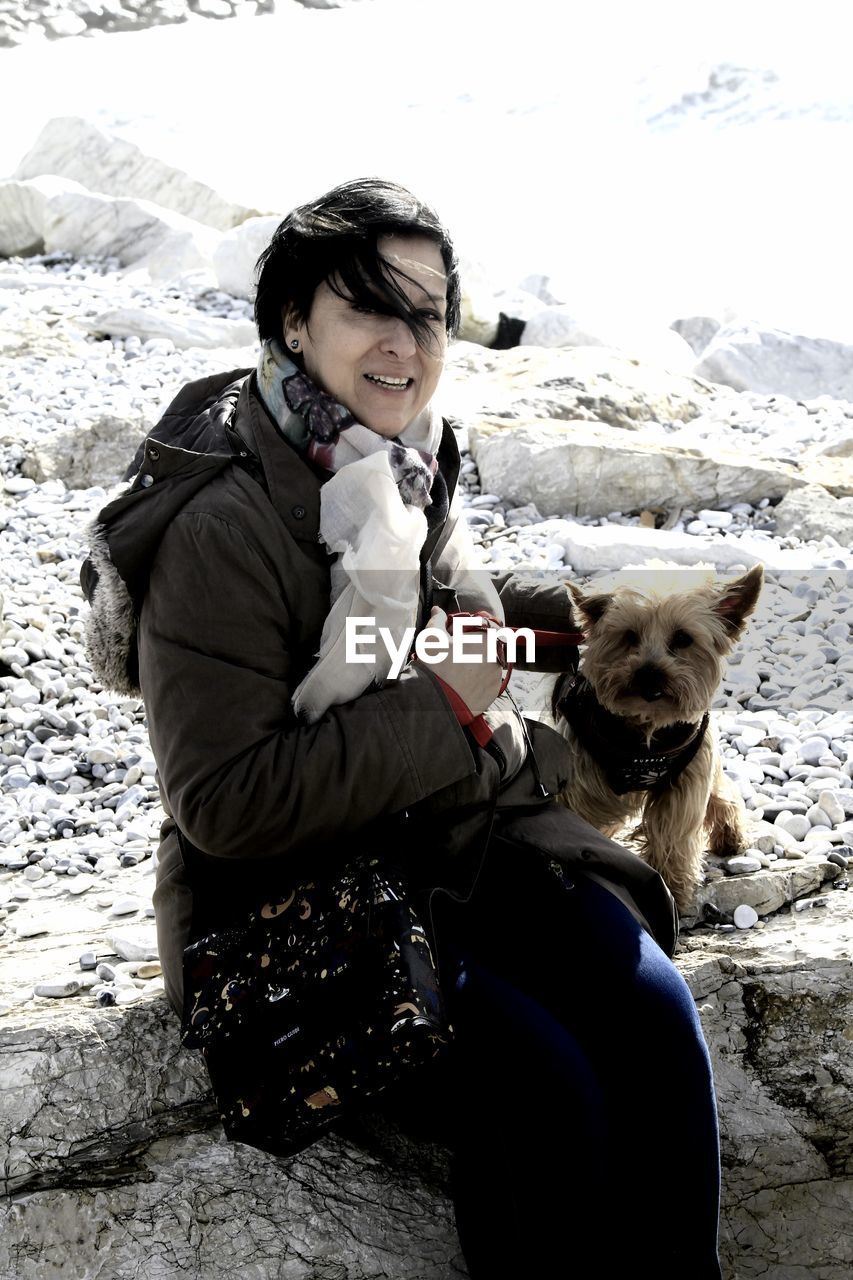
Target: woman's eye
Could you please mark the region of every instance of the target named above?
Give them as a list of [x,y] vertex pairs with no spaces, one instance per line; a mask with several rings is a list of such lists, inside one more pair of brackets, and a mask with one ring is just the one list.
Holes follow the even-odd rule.
[[444,318],[439,313],[429,310],[421,311],[420,314],[423,318],[432,323],[444,323]]
[[693,638],[689,634],[682,630],[676,630],[672,635],[669,646],[671,650],[686,648],[693,644]]
[[376,309],[371,307],[360,304],[353,304],[352,309],[356,312],[368,315],[373,315],[377,314]]

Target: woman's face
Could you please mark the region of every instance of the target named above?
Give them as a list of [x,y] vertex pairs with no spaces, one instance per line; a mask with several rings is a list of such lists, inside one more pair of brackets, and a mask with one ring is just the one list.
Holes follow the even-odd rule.
[[325,281],[316,290],[307,324],[284,319],[285,350],[292,355],[292,340],[298,340],[307,374],[324,390],[348,408],[357,421],[388,438],[396,437],[432,399],[443,368],[447,342],[445,325],[446,277],[440,250],[434,241],[424,236],[395,234],[378,239],[379,254],[413,281],[398,277],[398,283],[415,307],[428,319],[434,337],[429,352],[419,346],[407,324],[401,319],[365,309],[349,299],[338,296]]

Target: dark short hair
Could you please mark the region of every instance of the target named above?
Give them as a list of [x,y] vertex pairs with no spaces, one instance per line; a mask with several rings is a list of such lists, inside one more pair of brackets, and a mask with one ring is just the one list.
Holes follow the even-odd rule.
[[449,337],[456,336],[460,318],[460,290],[458,262],[450,236],[433,209],[402,186],[374,177],[347,182],[290,212],[277,228],[270,243],[256,262],[257,284],[254,313],[260,339],[282,338],[282,310],[288,308],[297,321],[307,322],[317,287],[325,280],[342,296],[352,297],[356,303],[404,319],[420,346],[428,347],[431,335],[430,322],[411,302],[398,281],[410,278],[398,267],[392,266],[378,253],[378,238],[390,234],[424,235],[435,242],[440,251],[447,279],[445,328]]

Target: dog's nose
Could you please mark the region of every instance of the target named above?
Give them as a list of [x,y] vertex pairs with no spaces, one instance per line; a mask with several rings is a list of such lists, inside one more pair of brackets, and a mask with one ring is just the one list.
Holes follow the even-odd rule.
[[629,692],[635,696],[639,696],[649,703],[661,698],[665,692],[666,682],[666,674],[652,664],[646,664],[636,670],[629,686]]

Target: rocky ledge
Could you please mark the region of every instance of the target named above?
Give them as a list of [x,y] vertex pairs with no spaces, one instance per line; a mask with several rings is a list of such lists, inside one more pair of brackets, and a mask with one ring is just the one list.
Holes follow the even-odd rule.
[[[153,949],[153,929],[119,927],[65,904],[38,952],[25,940],[5,942],[0,959],[0,991],[8,997],[49,974],[86,979],[77,957],[86,949],[118,970],[136,995],[127,1007],[98,1007],[94,999],[35,997],[13,1007],[0,1024],[0,1113],[4,1138],[0,1274],[20,1280],[86,1276],[88,1280],[238,1275],[258,1280],[386,1277],[440,1280],[466,1275],[453,1224],[446,1150],[427,1122],[414,1131],[394,1108],[380,1108],[297,1157],[284,1161],[223,1140],[199,1055],[180,1049],[177,1022],[155,982],[141,991],[128,976]],[[714,1062],[721,1123],[724,1173],[722,1252],[731,1279],[843,1280],[853,1264],[848,1212],[853,1188],[853,1063],[853,900],[837,890],[807,911],[784,905],[764,921],[764,930],[697,930],[681,937],[677,959],[699,1007]],[[114,891],[144,895],[154,878],[136,868],[114,876]]]

